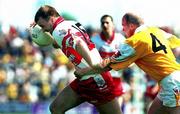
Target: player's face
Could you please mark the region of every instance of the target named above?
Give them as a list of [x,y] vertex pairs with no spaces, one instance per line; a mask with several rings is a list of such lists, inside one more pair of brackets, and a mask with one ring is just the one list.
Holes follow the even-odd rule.
[[44,31],[51,32],[52,30],[52,24],[49,18],[49,20],[46,20],[40,17],[37,23],[40,27],[42,27],[43,32]]
[[101,20],[101,25],[102,31],[108,33],[108,32],[112,32],[114,29],[114,25],[110,17],[107,17]]
[[124,32],[126,37],[131,37],[134,33],[135,29],[133,27],[132,29],[132,24],[127,23],[127,22],[123,17],[122,22],[123,32]]

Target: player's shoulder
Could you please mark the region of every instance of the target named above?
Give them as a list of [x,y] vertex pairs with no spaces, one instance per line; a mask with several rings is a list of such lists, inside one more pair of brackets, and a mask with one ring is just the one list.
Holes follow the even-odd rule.
[[66,29],[67,31],[72,25],[72,24],[76,23],[72,21],[64,21],[60,23],[60,25],[59,23],[55,29],[56,30]]
[[72,31],[73,27],[72,29],[72,25],[73,25],[78,22],[75,21],[67,20],[64,21],[57,25],[52,34],[55,36],[58,36],[63,37],[67,35],[70,30]]
[[134,36],[135,35],[139,35],[151,32],[155,32],[161,30],[161,29],[155,26],[143,25],[139,26],[138,28],[136,28]]

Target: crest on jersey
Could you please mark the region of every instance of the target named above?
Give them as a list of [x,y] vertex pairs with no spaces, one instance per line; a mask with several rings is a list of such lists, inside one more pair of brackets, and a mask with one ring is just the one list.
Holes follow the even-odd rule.
[[67,33],[67,31],[63,29],[61,31],[60,29],[58,35],[61,36],[61,37],[66,35]]
[[178,87],[174,87],[176,88],[173,88],[173,90],[176,100],[176,106],[180,106],[180,89]]

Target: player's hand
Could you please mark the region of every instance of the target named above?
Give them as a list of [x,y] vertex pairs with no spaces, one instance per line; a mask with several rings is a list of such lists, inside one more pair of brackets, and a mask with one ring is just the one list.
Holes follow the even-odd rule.
[[31,26],[32,28],[36,26],[36,24],[37,23],[33,22],[30,24],[30,28]]
[[75,67],[76,71],[74,73],[75,77],[79,79],[81,79],[83,76],[82,72],[81,74],[81,69],[79,67]]
[[101,65],[101,69],[102,68],[106,67],[110,64],[111,60],[110,58],[107,58],[103,59],[100,65]]
[[29,32],[33,31],[32,30],[36,25],[35,21],[34,23],[33,21],[28,28],[27,31]]
[[109,58],[111,63],[115,63],[119,61],[115,60],[120,56],[121,56],[121,54],[118,50],[114,55]]
[[76,71],[75,70],[74,74],[76,78],[81,79],[81,75]]

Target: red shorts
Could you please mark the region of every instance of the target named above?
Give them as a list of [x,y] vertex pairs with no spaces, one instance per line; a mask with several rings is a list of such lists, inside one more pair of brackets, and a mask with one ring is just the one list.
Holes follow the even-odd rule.
[[118,78],[114,77],[113,76],[113,80],[115,87],[116,94],[120,96],[125,93],[123,90],[123,88],[121,78],[117,77]]
[[81,81],[77,79],[70,83],[70,87],[78,94],[79,94],[82,99],[88,102],[97,106],[97,105],[101,105],[106,103],[112,100],[116,97],[119,96],[119,93],[115,93],[117,92],[114,85],[113,80],[109,72],[103,72],[105,73],[101,73],[101,75],[98,75],[90,78],[86,80]]

